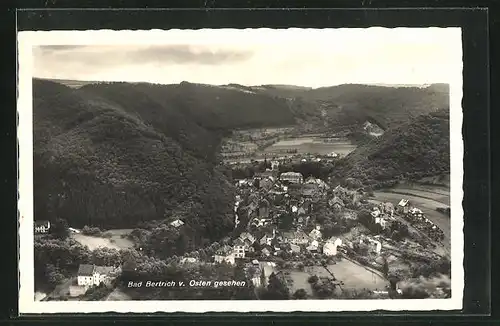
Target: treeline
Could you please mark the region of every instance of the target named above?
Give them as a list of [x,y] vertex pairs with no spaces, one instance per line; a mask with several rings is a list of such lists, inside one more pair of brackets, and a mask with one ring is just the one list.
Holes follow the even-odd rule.
[[376,188],[391,186],[399,180],[417,180],[430,175],[448,174],[450,170],[449,112],[445,111],[438,111],[431,114],[422,115],[411,119],[408,123],[387,131],[381,137],[359,147],[345,158],[338,162],[335,171],[332,175],[337,179],[347,183],[349,178],[352,187],[369,186]]

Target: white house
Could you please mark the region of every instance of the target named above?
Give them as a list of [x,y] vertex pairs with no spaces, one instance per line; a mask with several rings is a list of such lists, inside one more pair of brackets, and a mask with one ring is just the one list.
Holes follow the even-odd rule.
[[374,218],[378,218],[381,213],[378,209],[377,207],[376,209],[375,209],[371,212],[371,216]]
[[375,219],[375,223],[380,225],[383,228],[381,229],[385,229],[387,226],[387,220],[381,217],[376,217]]
[[415,215],[421,215],[423,214],[422,210],[421,210],[418,208],[415,207],[409,210],[409,212],[410,214]]
[[293,172],[285,172],[287,173],[282,173],[280,176],[280,180],[285,181],[287,181],[293,183],[303,183],[303,176],[301,173]]
[[214,261],[218,263],[228,263],[232,265],[236,264],[235,263],[235,254],[232,248],[228,246],[224,246],[224,247],[218,250],[214,256]]
[[313,240],[310,245],[306,248],[309,251],[317,251],[319,246],[319,245],[318,241],[314,240]]
[[401,199],[396,208],[396,211],[400,213],[408,213],[409,207],[410,205],[408,200],[406,199]]
[[77,282],[79,286],[83,286],[87,287],[100,285],[101,283],[108,284],[119,273],[120,269],[118,268],[107,266],[100,266],[85,264],[81,264],[78,271]]
[[292,243],[290,245],[290,251],[293,253],[300,253],[301,249],[300,246]]
[[181,226],[184,225],[184,222],[179,219],[175,220],[170,223],[171,226],[176,227],[176,228]]
[[198,259],[193,257],[185,257],[180,260],[180,264],[185,264],[194,263],[198,262]]
[[322,238],[322,235],[320,231],[320,226],[316,226],[316,228],[312,230],[309,234],[309,237],[315,240],[318,240]]
[[49,231],[51,226],[50,221],[35,221],[34,225],[34,229],[35,233],[48,233]]
[[382,246],[381,242],[376,240],[371,240],[370,238],[370,243],[375,246],[375,251],[378,255],[381,252]]
[[333,240],[333,238],[327,241],[323,247],[323,253],[328,256],[335,256],[337,253],[337,247],[342,245],[342,240],[339,238]]
[[238,238],[233,243],[234,247],[233,251],[235,258],[245,258],[245,248],[246,250],[245,242]]

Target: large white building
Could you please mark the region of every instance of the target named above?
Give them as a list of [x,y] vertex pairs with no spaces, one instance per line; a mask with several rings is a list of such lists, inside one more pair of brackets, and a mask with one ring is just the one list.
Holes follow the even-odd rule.
[[285,172],[280,175],[280,180],[285,181],[287,181],[293,183],[303,183],[303,176],[301,173],[295,172]]
[[81,264],[78,271],[77,282],[79,286],[89,287],[92,286],[97,286],[102,283],[107,284],[115,277],[116,277],[120,270],[119,268],[104,266],[100,266],[85,264]]
[[245,258],[245,251],[246,247],[244,241],[243,241],[239,238],[235,240],[233,244],[234,245],[234,249],[233,250],[235,258]]
[[342,240],[339,238],[333,240],[333,238],[327,241],[323,247],[323,253],[328,256],[335,256],[337,253],[337,248],[342,245]]

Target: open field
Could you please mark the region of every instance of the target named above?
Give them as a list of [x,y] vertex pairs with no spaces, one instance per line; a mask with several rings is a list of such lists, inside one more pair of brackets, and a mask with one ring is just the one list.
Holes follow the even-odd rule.
[[[380,276],[379,273],[374,273],[367,269],[347,259],[341,261],[326,267],[334,274],[337,280],[345,282],[343,288],[361,290],[363,289],[384,291],[389,284],[389,283],[386,279]],[[289,284],[290,288],[290,292],[293,293],[300,289],[304,289],[309,295],[313,295],[311,286],[308,282],[309,277],[313,275],[320,277],[327,277],[331,278],[331,276],[325,268],[321,266],[311,266],[305,268],[305,271],[289,270],[284,270],[284,272],[289,272],[288,277],[293,281]]]
[[400,185],[385,191],[403,195],[403,196],[408,195],[418,197],[420,197],[438,202],[444,204],[440,206],[450,206],[450,191],[444,188],[440,187],[431,186],[427,189],[423,186],[414,186]]
[[335,152],[341,155],[346,155],[353,151],[357,146],[346,140],[340,139],[327,142],[323,139],[312,137],[299,137],[283,140],[275,143],[264,150],[264,152],[285,152],[288,150],[297,150],[297,153],[307,153],[324,155]]
[[[355,263],[347,259],[342,259],[341,261],[327,267],[335,276],[340,281],[344,282],[344,288],[355,289],[359,290],[363,289],[376,290],[385,290],[389,283],[386,279]],[[331,277],[324,267],[318,266],[308,267],[308,272],[312,275]]]
[[109,230],[102,233],[104,234],[109,233],[111,237],[106,237],[102,236],[100,237],[84,235],[80,233],[73,233],[72,236],[74,239],[83,245],[88,247],[91,251],[101,247],[104,247],[118,250],[131,248],[134,246],[133,242],[128,239],[120,237],[123,235],[129,233],[133,230],[129,229],[116,229],[114,230]]
[[292,294],[296,292],[296,291],[300,289],[304,289],[307,293],[308,295],[312,296],[313,294],[311,286],[308,282],[308,278],[312,275],[308,274],[310,273],[293,270],[291,270],[289,275],[290,279],[294,281],[289,284],[290,288],[290,293]]

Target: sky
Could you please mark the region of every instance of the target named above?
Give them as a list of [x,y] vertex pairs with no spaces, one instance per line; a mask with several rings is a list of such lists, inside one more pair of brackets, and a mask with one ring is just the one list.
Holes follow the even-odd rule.
[[179,83],[183,81],[219,85],[234,83],[245,85],[281,84],[315,87],[329,86],[347,83],[388,84],[414,84],[451,83],[456,78],[460,78],[462,61],[460,30],[455,28],[371,28],[367,29],[310,29],[180,30],[137,32],[118,31],[70,32],[44,32],[38,35],[36,44],[33,48],[33,77],[45,78],[102,81],[148,82],[166,84]]

